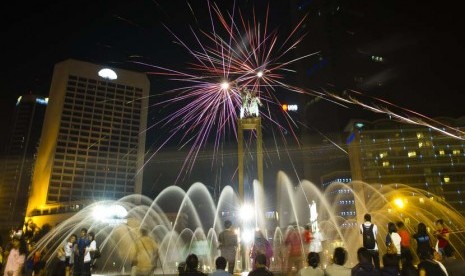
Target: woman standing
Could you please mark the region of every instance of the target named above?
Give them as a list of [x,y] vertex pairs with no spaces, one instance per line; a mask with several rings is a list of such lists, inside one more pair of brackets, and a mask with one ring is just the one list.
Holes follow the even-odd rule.
[[[386,246],[388,246],[388,248],[393,245],[395,246],[395,253],[398,257],[400,260],[401,250],[401,238],[399,234],[397,233],[397,229],[396,225],[392,222],[389,222],[388,225],[388,233],[386,237]],[[389,254],[393,254],[394,252],[386,252]]]
[[264,254],[266,257],[266,267],[269,268],[270,266],[270,261],[273,254],[272,248],[270,242],[264,237],[263,233],[259,230],[258,229],[255,233],[255,237],[253,245],[251,250],[250,257],[252,258],[253,268],[253,269],[257,268],[255,266],[255,260],[256,256],[260,254]]
[[83,274],[81,275],[89,276],[91,275],[91,271],[92,261],[91,254],[97,250],[97,245],[95,239],[95,235],[93,232],[89,232],[88,235],[88,239],[90,243],[89,246],[86,247],[85,251],[83,269]]
[[25,262],[27,252],[27,248],[26,243],[24,240],[17,237],[14,237],[12,241],[12,247],[9,253],[5,267],[4,274],[6,276],[17,276],[21,275],[21,272]]

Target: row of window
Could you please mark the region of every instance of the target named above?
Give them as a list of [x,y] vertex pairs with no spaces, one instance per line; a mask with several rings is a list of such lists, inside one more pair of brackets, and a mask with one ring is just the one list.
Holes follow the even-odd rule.
[[[120,117],[109,117],[103,118],[102,122],[113,123],[120,123],[127,126],[127,127],[138,128],[139,126],[139,121],[133,118],[129,118],[122,116],[118,116]],[[74,117],[68,114],[63,113],[62,120],[65,124],[67,122],[71,122],[81,124],[84,119],[82,119],[89,116],[79,117]],[[97,119],[94,115],[93,117],[94,117],[92,122],[95,123],[95,120],[101,120],[99,116]]]
[[[90,131],[101,133],[102,131],[111,129],[112,140],[117,140],[122,134],[128,137],[131,136],[136,138],[138,135],[138,127],[136,126],[133,127],[116,124],[118,127],[113,127],[108,123],[96,126],[94,124],[92,127],[88,125],[79,125],[74,122],[72,123],[66,122],[62,122],[60,130],[60,133],[65,134],[72,132],[74,134],[79,133],[79,130],[84,133],[88,133]],[[108,136],[108,130],[106,136]],[[110,125],[111,126],[107,126],[107,124]]]
[[123,116],[129,119],[135,119],[140,120],[140,110],[136,110],[128,108],[119,107],[111,108],[94,108],[90,107],[78,106],[70,107],[67,103],[63,110],[62,114],[77,118],[94,116],[94,120],[99,120],[96,118],[102,118],[101,115],[105,115],[110,116],[114,118],[119,118]]
[[131,91],[135,89],[136,91],[140,92],[143,90],[141,89],[136,87],[113,83],[95,79],[89,79],[82,77],[75,76],[73,75],[69,75],[69,81],[74,81],[78,82],[83,83],[97,84],[103,86],[107,86],[109,87],[123,89]]
[[72,83],[68,83],[67,88],[67,95],[77,94],[81,94],[85,93],[85,95],[90,97],[95,96],[103,96],[107,95],[113,98],[124,99],[124,98],[128,99],[129,97],[136,98],[140,98],[142,95],[141,91],[134,92],[129,90],[125,90],[103,87],[105,86],[85,85],[80,83],[76,85]]
[[[60,154],[56,154],[55,156],[55,160],[59,162],[62,161],[60,162],[70,161],[79,163],[79,162],[83,163],[92,164],[103,164],[102,160],[112,161],[104,158],[110,156],[99,156],[97,160],[97,158],[88,157],[80,155],[71,155],[69,154],[65,156],[66,155]],[[123,155],[120,160],[119,158],[118,160],[118,164],[120,165],[124,165],[126,167],[135,167],[135,163],[134,160],[130,161],[129,159],[129,155]]]
[[103,118],[102,115],[110,116],[110,121],[115,121],[115,119],[121,119],[123,116],[125,119],[140,120],[140,109],[139,111],[126,108],[105,109],[93,108],[87,107],[77,108],[73,108],[65,103],[65,107],[63,110],[62,114],[68,116],[72,118],[83,118],[81,117],[87,118],[91,116],[94,117],[93,120],[100,120]]
[[[128,132],[125,131],[120,134],[122,138],[115,140],[111,140],[103,138],[101,139],[92,139],[87,136],[84,137],[79,135],[79,139],[73,140],[60,140],[56,143],[58,147],[66,147],[79,149],[88,148],[88,146],[93,146],[92,148],[96,149],[100,146],[118,148],[124,146],[134,147],[138,145],[138,137],[131,137]],[[67,137],[63,134],[62,134],[63,138]]]
[[129,191],[129,190],[133,191],[134,181],[123,181],[121,180],[115,183],[113,182],[99,182],[94,180],[89,182],[73,182],[71,183],[58,181],[53,179],[50,183],[50,190],[55,191],[64,190],[68,191],[73,190],[79,191],[80,190],[106,190]]
[[83,131],[81,131],[82,136],[78,134],[74,131],[69,131],[65,132],[64,130],[59,132],[58,141],[61,142],[70,141],[78,143],[78,142],[82,141],[82,143],[89,143],[93,145],[97,143],[103,145],[109,146],[111,142],[126,142],[131,144],[136,142],[134,140],[136,136],[134,131],[132,132],[123,131],[120,133],[107,133],[106,135],[102,135],[102,133]]
[[52,180],[73,181],[84,182],[89,183],[97,181],[98,182],[104,181],[105,182],[112,182],[116,181],[121,184],[125,183],[129,180],[134,178],[134,173],[121,171],[113,172],[103,172],[99,171],[85,170],[87,171],[76,172],[70,171],[72,172],[67,172],[61,173],[54,171],[51,178]]
[[[65,103],[67,109],[85,110],[84,109],[88,112],[95,109],[111,110],[115,109],[115,110],[119,111],[124,109],[127,112],[134,112],[138,113],[141,109],[141,100],[139,99],[128,98],[123,101],[116,101],[113,99],[109,99],[100,97],[90,98],[89,97],[76,99],[71,98],[67,97],[69,98],[65,98]],[[70,105],[73,108],[69,108]]]
[[83,192],[81,193],[74,194],[71,196],[59,195],[53,194],[49,194],[47,198],[48,203],[61,202],[67,202],[80,201],[88,199],[90,200],[99,199],[118,199],[132,193],[121,193],[101,192],[97,192],[93,193],[89,192]]
[[[137,158],[134,154],[120,154],[112,153],[107,155],[94,157],[88,157],[72,155],[67,155],[61,159],[61,153],[59,157],[55,157],[54,166],[59,167],[61,166],[70,168],[75,167],[80,168],[85,165],[88,168],[96,167],[96,169],[98,165],[99,168],[104,166],[106,167],[101,170],[111,168],[112,166],[117,167],[130,167],[135,166]],[[85,160],[81,163],[80,160]]]

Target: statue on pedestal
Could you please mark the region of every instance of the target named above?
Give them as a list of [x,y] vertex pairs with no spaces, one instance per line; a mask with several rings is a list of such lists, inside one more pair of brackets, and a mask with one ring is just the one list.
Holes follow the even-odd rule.
[[245,88],[241,91],[242,105],[240,111],[240,118],[257,117],[259,116],[259,105],[262,106],[262,104],[259,98],[256,94],[256,92],[251,90],[247,88]]

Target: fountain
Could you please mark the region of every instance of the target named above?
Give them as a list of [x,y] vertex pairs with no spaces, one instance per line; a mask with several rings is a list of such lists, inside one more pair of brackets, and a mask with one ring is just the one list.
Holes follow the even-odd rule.
[[[441,199],[423,191],[399,184],[383,185],[372,185],[360,182],[345,183],[333,183],[322,193],[319,188],[309,181],[302,181],[298,186],[294,186],[283,172],[278,172],[277,199],[267,198],[261,185],[255,181],[253,187],[253,195],[247,203],[252,208],[253,219],[243,224],[240,215],[241,200],[230,186],[224,187],[217,202],[215,203],[206,187],[200,183],[194,183],[187,192],[176,186],[171,186],[163,190],[154,200],[140,195],[131,195],[116,201],[106,201],[98,202],[85,208],[75,215],[57,226],[38,243],[36,249],[42,251],[49,265],[53,265],[58,247],[72,233],[76,234],[84,227],[95,233],[102,257],[98,261],[95,273],[116,274],[127,274],[130,270],[131,260],[129,250],[138,236],[138,228],[145,228],[160,246],[160,261],[156,272],[162,274],[175,274],[178,265],[189,253],[198,254],[203,270],[208,271],[214,269],[214,260],[219,254],[217,236],[223,229],[223,220],[230,219],[239,230],[245,252],[248,252],[254,228],[259,228],[272,242],[274,253],[271,269],[277,271],[284,270],[284,249],[283,242],[288,225],[295,223],[300,227],[310,223],[310,217],[314,217],[317,210],[319,228],[326,237],[326,255],[330,254],[335,246],[343,246],[348,249],[349,255],[348,267],[356,263],[355,253],[362,243],[357,225],[362,221],[355,218],[368,212],[372,214],[372,220],[379,228],[378,242],[381,253],[385,252],[384,241],[388,221],[403,221],[412,234],[419,221],[431,227],[437,218],[443,218],[452,231],[451,240],[459,256],[463,258],[465,219]],[[236,270],[247,270],[249,266],[248,261],[243,265],[240,258],[237,258]],[[340,209],[344,204],[357,207],[356,211],[344,211]],[[114,212],[103,212],[107,216],[101,217],[104,207],[110,207]],[[352,218],[348,219],[340,215],[344,212],[351,214]],[[273,210],[265,210],[263,206],[275,206]],[[347,200],[348,194],[353,195],[351,200]]]

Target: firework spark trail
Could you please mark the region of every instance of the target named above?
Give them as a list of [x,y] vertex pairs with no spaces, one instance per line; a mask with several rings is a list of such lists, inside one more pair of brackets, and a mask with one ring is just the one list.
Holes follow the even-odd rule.
[[[413,110],[402,107],[383,99],[376,97],[369,97],[386,104],[413,114],[416,116],[418,116],[434,123],[442,126],[446,128],[457,132],[463,136],[465,136],[465,132],[462,131],[458,129],[445,124],[432,118],[426,116]],[[359,91],[350,90],[351,92],[356,93],[360,95],[362,95]],[[417,119],[415,120],[420,120],[417,122],[422,122],[421,120]]]
[[[386,114],[396,119],[401,122],[409,124],[425,126],[430,128],[445,135],[449,136],[456,139],[465,140],[465,132],[447,125],[417,112],[398,106],[380,98],[370,97],[371,98],[382,103],[393,107],[402,110],[408,114],[412,114],[415,116],[405,116],[395,112],[390,109],[386,107],[379,106],[375,104],[370,105],[365,103],[358,99],[352,96],[344,97],[329,93],[328,95],[336,100],[340,101],[344,103],[348,103],[360,106],[366,109],[376,113]],[[363,95],[361,92],[351,91],[361,96]],[[446,129],[442,129],[434,124],[439,125]],[[446,130],[453,130],[456,134]]]
[[[265,106],[268,112],[260,112],[264,117],[278,127],[283,137],[283,131],[289,129],[297,141],[292,125],[296,124],[287,113],[280,109],[280,104],[275,94],[278,88],[285,91],[324,97],[323,93],[309,92],[285,83],[286,74],[295,71],[287,66],[316,54],[314,53],[295,58],[287,59],[291,51],[302,41],[302,37],[296,37],[296,31],[305,19],[304,17],[278,47],[278,30],[268,31],[269,4],[267,8],[263,27],[253,9],[251,20],[247,20],[242,11],[238,12],[239,21],[236,22],[236,9],[234,1],[232,12],[222,12],[218,5],[207,0],[212,32],[189,28],[195,43],[190,45],[164,24],[165,27],[175,40],[192,58],[193,62],[187,63],[188,67],[182,70],[176,70],[148,64],[155,71],[149,73],[165,76],[183,85],[167,92],[176,96],[155,105],[183,105],[168,116],[158,121],[155,125],[166,127],[174,124],[166,141],[147,159],[146,164],[169,140],[181,135],[180,146],[192,145],[181,168],[190,171],[199,152],[214,131],[214,151],[218,152],[223,137],[230,131],[237,137],[236,117],[242,104],[241,93],[246,89],[253,91]],[[284,116],[287,126],[281,125],[277,116]],[[281,111],[276,113],[270,111],[277,108]],[[188,5],[193,15],[192,6]]]

